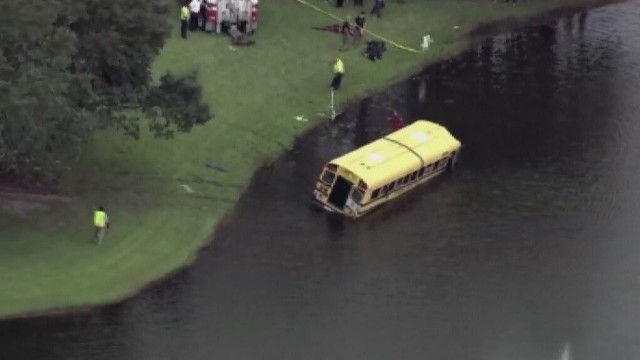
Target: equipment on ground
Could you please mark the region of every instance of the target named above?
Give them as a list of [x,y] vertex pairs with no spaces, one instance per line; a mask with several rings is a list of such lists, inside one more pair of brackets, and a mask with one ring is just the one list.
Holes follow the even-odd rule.
[[314,26],[313,28],[314,30],[325,31],[331,32],[337,34],[341,34],[342,32],[341,28],[341,24],[331,24],[333,25],[319,26]]
[[209,162],[206,162],[206,167],[222,172],[227,172],[228,170],[227,168],[221,165]]
[[233,25],[229,28],[228,33],[232,39],[232,44],[237,45],[252,45],[256,42],[255,41],[251,36],[243,33],[239,31],[235,25]]
[[226,172],[230,170],[225,166],[219,165],[215,163],[209,162],[208,162],[204,164],[210,169],[212,169],[224,172]]
[[382,41],[366,41],[366,49],[363,55],[368,58],[372,61],[381,60],[383,54],[386,50],[386,44]]

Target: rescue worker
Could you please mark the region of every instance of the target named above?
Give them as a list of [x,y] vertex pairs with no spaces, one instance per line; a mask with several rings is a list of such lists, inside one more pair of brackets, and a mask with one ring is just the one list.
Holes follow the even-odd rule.
[[389,120],[392,130],[394,131],[398,130],[404,127],[404,121],[402,117],[397,111],[393,111],[392,115],[387,119]]
[[192,0],[189,5],[191,14],[190,19],[190,29],[191,31],[195,31],[198,27],[199,14],[201,7],[201,1],[199,0]]
[[351,37],[352,37],[351,30],[350,16],[347,16],[341,27],[342,41],[342,46],[340,50],[340,51],[344,51],[348,50]]
[[109,220],[107,214],[105,210],[101,205],[94,210],[94,224],[95,228],[94,239],[98,241],[98,245],[100,245],[106,232],[106,230],[109,226]]
[[188,27],[188,23],[190,16],[190,12],[189,8],[186,4],[186,2],[185,2],[180,11],[181,29],[181,35],[183,39],[187,39]]
[[384,1],[382,0],[374,0],[374,6],[371,11],[371,14],[377,14],[375,15],[379,18],[381,18],[381,13],[382,9],[384,6]]
[[344,64],[341,59],[337,58],[336,58],[333,63],[333,69],[334,75],[331,83],[331,87],[333,90],[337,90],[340,88],[342,80],[343,77],[345,72],[345,68]]
[[201,0],[201,5],[200,9],[199,16],[201,20],[201,24],[200,28],[202,31],[206,31],[207,18],[208,12],[207,5],[207,1],[205,0]]
[[363,10],[355,19],[355,24],[356,24],[355,28],[354,39],[354,46],[358,47],[361,43],[363,36],[364,29],[366,21],[365,14]]

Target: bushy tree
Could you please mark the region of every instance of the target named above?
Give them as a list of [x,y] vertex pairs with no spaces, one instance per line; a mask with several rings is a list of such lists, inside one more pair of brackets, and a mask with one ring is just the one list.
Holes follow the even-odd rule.
[[75,51],[76,37],[56,13],[62,9],[60,1],[51,1],[46,12],[38,6],[34,8],[24,6],[15,0],[0,2],[0,167],[6,171],[22,172],[29,171],[39,172],[54,168],[71,155],[79,144],[89,139],[92,119],[90,112],[84,109],[87,97],[91,96],[90,76],[69,71]]
[[211,118],[210,110],[202,100],[201,90],[193,75],[181,78],[170,75],[163,76],[158,84],[152,84],[150,65],[167,38],[170,27],[168,23],[170,7],[166,1],[128,0],[33,0],[27,5],[16,0],[5,0],[0,3],[0,171],[29,174],[52,174],[77,155],[82,144],[90,140],[96,129],[110,127],[115,127],[134,137],[138,137],[140,117],[149,118],[150,128],[157,136],[170,137],[177,131],[190,131],[194,125],[204,123]]

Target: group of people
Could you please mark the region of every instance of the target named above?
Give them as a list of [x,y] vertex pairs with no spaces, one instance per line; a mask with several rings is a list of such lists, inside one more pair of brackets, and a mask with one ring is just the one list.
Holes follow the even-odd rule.
[[[372,10],[371,9],[371,14],[375,14],[378,18],[381,18],[381,14],[382,10],[385,6],[385,4],[384,0],[373,0],[374,4]],[[364,6],[364,1],[362,0],[353,0],[354,7],[355,6]],[[339,7],[343,7],[345,1],[343,0],[336,0],[336,6]]]
[[[185,0],[182,7],[180,11],[181,29],[181,35],[183,39],[186,39],[189,31],[194,31],[201,27],[204,31],[204,25],[206,22],[206,5],[205,1],[201,0]],[[200,21],[203,25],[199,26]],[[200,20],[201,16],[203,18],[201,22]]]
[[[354,19],[354,26],[352,29],[351,18],[347,16],[340,28],[340,32],[342,36],[342,46],[339,51],[345,51],[349,49],[351,44],[355,47],[359,46],[362,42],[366,21],[365,12],[361,11],[358,16]],[[334,91],[340,88],[345,71],[345,67],[343,62],[340,58],[336,58],[332,63],[334,73],[330,87]],[[403,118],[398,111],[393,110],[387,120],[392,131],[398,130],[404,127],[405,123]],[[381,19],[381,12],[385,5],[383,0],[374,0],[374,5],[370,13],[375,15]],[[353,0],[354,6],[363,6],[363,0]],[[336,7],[343,7],[345,0],[336,0]]]
[[342,35],[342,46],[340,51],[347,51],[352,43],[356,47],[360,45],[362,41],[365,26],[366,22],[365,12],[361,12],[355,19],[355,25],[352,30],[351,18],[348,16],[345,20],[341,26],[340,31]]
[[[340,31],[342,35],[342,46],[339,51],[347,51],[352,43],[356,47],[360,45],[362,40],[366,21],[365,13],[361,12],[355,19],[355,26],[352,30],[351,20],[348,16],[341,26]],[[334,75],[331,84],[331,90],[339,90],[345,70],[344,64],[342,60],[336,57],[333,62]]]
[[[351,22],[351,17],[347,16],[345,20],[340,27],[340,32],[342,36],[342,45],[339,51],[347,51],[353,44],[353,47],[358,47],[362,42],[363,36],[365,29],[366,19],[365,12],[361,11],[355,18],[353,28]],[[335,59],[333,63],[334,67],[334,76],[332,80],[331,87],[333,90],[337,90],[340,86],[344,73],[344,65],[340,59]],[[370,14],[374,14],[379,18],[381,18],[381,12],[385,5],[384,0],[373,0],[374,4]],[[364,6],[364,0],[353,0],[353,4],[356,6]],[[336,0],[336,7],[344,7],[344,0]]]

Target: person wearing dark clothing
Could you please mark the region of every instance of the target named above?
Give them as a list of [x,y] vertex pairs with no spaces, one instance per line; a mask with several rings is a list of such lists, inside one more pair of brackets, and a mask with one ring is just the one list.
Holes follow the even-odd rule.
[[382,9],[384,6],[384,1],[382,0],[374,0],[374,6],[371,11],[371,14],[377,14],[375,15],[379,18],[381,18],[381,13]]
[[339,7],[343,7],[343,0],[336,0],[336,6]]
[[200,30],[204,31],[206,30],[207,16],[207,10],[206,1],[202,1],[201,4],[201,6],[199,14],[201,22]]
[[358,27],[364,28],[366,22],[365,13],[363,10],[355,19],[355,22]]
[[192,32],[193,31],[197,30],[198,26],[198,22],[200,14],[199,14],[201,6],[201,1],[199,0],[192,0],[189,4],[190,12],[191,10],[190,19],[190,24],[189,28]]
[[354,0],[354,6],[363,6],[363,0]]
[[343,23],[341,27],[342,41],[342,46],[341,51],[345,51],[348,50],[349,44],[352,34],[351,35],[351,30],[350,17],[347,17]]
[[355,18],[355,22],[356,26],[355,25],[354,40],[354,44],[355,46],[359,46],[362,40],[364,28],[366,23],[365,12],[363,11]]

